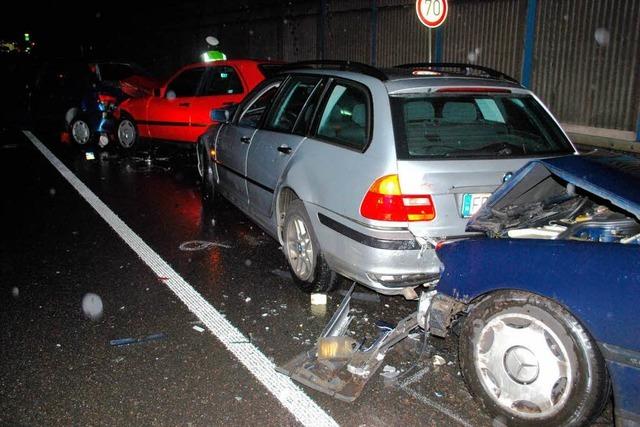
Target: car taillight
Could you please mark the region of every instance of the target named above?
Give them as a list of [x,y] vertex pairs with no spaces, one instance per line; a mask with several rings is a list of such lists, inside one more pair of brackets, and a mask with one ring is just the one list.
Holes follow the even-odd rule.
[[408,221],[429,221],[435,219],[435,209],[431,195],[410,195],[402,194],[400,187],[398,176],[394,174],[381,177],[372,184],[364,198],[360,208],[360,212],[363,217],[374,220],[407,222]]
[[115,104],[117,99],[113,96],[109,94],[99,93],[98,96],[99,101],[105,105]]

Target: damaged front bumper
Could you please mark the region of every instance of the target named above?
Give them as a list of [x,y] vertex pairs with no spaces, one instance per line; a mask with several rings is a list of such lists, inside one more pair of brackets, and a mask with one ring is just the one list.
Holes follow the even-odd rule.
[[314,347],[302,353],[278,369],[282,373],[303,384],[343,401],[352,402],[359,396],[368,381],[379,369],[388,351],[396,344],[401,341],[417,328],[421,328],[434,335],[444,337],[456,315],[464,308],[464,304],[452,298],[432,290],[423,291],[418,304],[418,310],[403,319],[394,326],[378,323],[379,335],[371,345],[364,347],[363,343],[346,336],[352,319],[350,304],[355,284],[349,291],[319,337]]

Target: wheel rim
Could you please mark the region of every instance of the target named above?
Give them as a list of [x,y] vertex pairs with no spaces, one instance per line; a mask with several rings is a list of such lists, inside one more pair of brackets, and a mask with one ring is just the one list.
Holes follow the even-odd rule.
[[90,130],[88,124],[82,120],[78,120],[73,123],[72,130],[72,134],[73,138],[78,144],[83,145],[89,141],[90,137]]
[[525,418],[541,418],[551,416],[561,410],[571,392],[573,368],[566,347],[554,332],[540,320],[530,315],[514,313],[505,313],[492,318],[481,330],[474,354],[476,369],[483,388],[498,405],[517,416]]
[[292,221],[288,222],[286,229],[286,242],[287,256],[292,269],[298,278],[304,281],[310,280],[313,273],[315,256],[314,258],[313,247],[309,231],[304,221],[298,217],[294,217]]
[[123,147],[128,148],[132,146],[135,141],[136,137],[136,131],[135,127],[131,121],[127,120],[123,120],[120,124],[118,128],[118,139],[120,143]]

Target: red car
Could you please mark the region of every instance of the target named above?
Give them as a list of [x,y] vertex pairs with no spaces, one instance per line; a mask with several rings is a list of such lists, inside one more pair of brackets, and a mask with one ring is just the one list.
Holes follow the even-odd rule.
[[161,88],[154,90],[153,95],[129,99],[120,104],[120,120],[117,131],[117,139],[122,147],[131,148],[139,138],[151,138],[160,140],[190,143],[196,143],[199,136],[213,123],[210,117],[210,111],[226,105],[238,103],[279,64],[278,63],[253,60],[227,60],[187,65],[179,70]]

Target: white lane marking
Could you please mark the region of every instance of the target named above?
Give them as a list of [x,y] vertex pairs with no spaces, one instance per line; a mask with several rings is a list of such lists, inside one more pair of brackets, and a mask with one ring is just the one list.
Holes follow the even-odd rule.
[[174,270],[76,176],[41,142],[29,131],[22,131],[33,144],[108,224],[137,254],[152,270],[183,302],[222,343],[280,402],[299,422],[306,426],[337,426],[336,421],[319,406],[286,376],[276,372],[274,364],[234,326],[208,302]]

